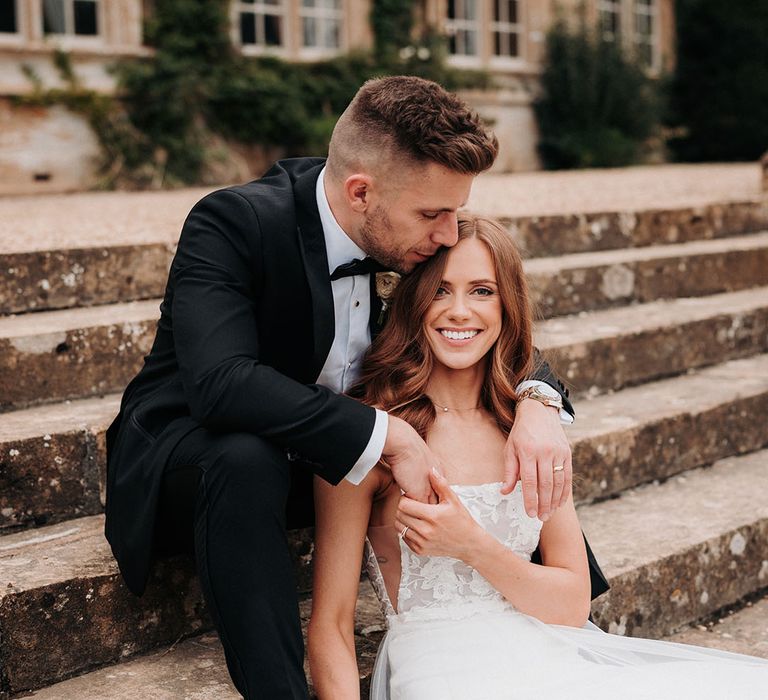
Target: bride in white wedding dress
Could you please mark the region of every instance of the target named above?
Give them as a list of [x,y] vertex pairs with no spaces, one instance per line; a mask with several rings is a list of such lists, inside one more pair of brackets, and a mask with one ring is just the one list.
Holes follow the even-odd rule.
[[[526,514],[520,484],[510,493],[502,493],[505,437],[514,419],[514,388],[532,367],[531,319],[521,261],[507,233],[495,222],[462,214],[457,246],[438,254],[403,281],[392,306],[390,319],[369,353],[355,395],[413,424],[440,460],[443,474],[431,478],[439,503],[423,504],[401,495],[387,468],[377,465],[358,487],[344,480],[336,487],[316,478],[315,585],[309,635],[309,656],[313,681],[320,700],[360,698],[353,629],[360,568],[363,559],[387,621],[387,632],[379,650],[371,685],[371,700],[500,700],[526,698],[541,700],[634,699],[755,700],[768,698],[768,660],[684,645],[605,634],[589,622],[590,586],[586,552],[572,499],[543,522]],[[565,487],[560,470],[538,477],[553,484],[553,501]],[[539,545],[542,565],[529,561]]]

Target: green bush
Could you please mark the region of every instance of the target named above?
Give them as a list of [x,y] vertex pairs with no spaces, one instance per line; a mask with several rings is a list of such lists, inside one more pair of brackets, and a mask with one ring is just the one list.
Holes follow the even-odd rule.
[[768,25],[768,3],[763,0],[743,0],[733,3],[725,3],[720,0],[679,0],[676,4],[677,30],[677,67],[671,83],[671,123],[685,135],[670,141],[670,147],[678,159],[690,161],[717,160],[756,160],[768,147]]
[[600,41],[583,21],[577,31],[570,30],[562,19],[554,24],[547,37],[546,54],[542,79],[542,95],[534,104],[540,132],[539,151],[546,168],[616,167],[634,163],[640,158],[644,144],[657,128],[659,105],[655,86],[637,63],[627,57],[612,43]]

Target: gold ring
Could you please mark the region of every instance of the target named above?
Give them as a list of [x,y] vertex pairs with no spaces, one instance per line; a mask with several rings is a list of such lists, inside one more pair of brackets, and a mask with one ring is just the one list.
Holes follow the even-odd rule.
[[564,471],[565,467],[564,465],[556,465],[558,466],[553,466],[553,472],[559,472]]
[[400,538],[404,538],[407,532],[410,528],[409,526],[405,526],[401,532],[400,533]]

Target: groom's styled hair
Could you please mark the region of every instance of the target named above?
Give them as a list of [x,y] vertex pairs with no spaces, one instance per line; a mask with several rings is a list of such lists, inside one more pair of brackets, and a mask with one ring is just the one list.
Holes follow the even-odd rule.
[[343,179],[350,172],[408,164],[421,165],[434,162],[450,170],[464,174],[477,174],[491,167],[498,153],[498,141],[494,134],[485,128],[478,117],[463,101],[434,82],[411,76],[394,76],[370,80],[362,86],[336,124],[330,143],[327,167],[332,178]]

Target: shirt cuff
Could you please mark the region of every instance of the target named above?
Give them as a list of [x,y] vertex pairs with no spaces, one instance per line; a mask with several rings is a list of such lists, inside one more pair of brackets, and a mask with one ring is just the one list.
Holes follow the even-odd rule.
[[367,446],[355,464],[345,477],[346,480],[355,485],[360,484],[370,471],[380,460],[386,440],[388,429],[388,414],[382,410],[376,409],[376,418],[373,430]]
[[[526,380],[517,385],[516,391],[518,394],[528,388],[535,386],[545,386],[549,387],[550,385],[539,380]],[[573,424],[575,417],[563,408],[559,410],[560,422],[565,425]]]

